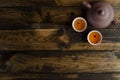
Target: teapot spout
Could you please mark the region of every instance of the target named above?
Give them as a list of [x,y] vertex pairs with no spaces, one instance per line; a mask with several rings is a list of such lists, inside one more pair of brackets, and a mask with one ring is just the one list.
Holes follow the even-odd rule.
[[83,1],[83,5],[89,9],[92,7],[91,4],[90,5],[87,1]]

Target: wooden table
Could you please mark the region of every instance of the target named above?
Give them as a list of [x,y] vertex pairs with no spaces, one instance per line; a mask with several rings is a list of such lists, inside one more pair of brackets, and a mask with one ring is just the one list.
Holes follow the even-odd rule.
[[[86,37],[89,31],[95,29],[89,25],[86,31],[82,33],[76,33],[72,28],[71,23],[74,18],[80,16],[85,17],[86,10],[82,4],[82,0],[1,0],[0,3],[0,80],[4,79],[11,80],[15,79],[16,80],[28,79],[30,80],[34,79],[41,80],[120,80],[120,5],[120,0],[102,0],[109,3],[113,6],[115,13],[115,19],[118,24],[111,25],[107,28],[103,29],[98,29],[103,35],[103,41],[100,45],[96,46],[92,46],[87,42]],[[87,0],[88,2],[93,3],[100,0]]]

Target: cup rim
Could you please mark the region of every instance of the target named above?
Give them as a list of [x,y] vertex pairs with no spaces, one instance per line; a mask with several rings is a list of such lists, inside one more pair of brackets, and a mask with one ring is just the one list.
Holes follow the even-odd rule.
[[[77,17],[73,20],[72,25],[73,29],[77,32],[82,32],[86,30],[87,26],[87,21],[82,17]],[[80,30],[77,30],[74,26],[74,24],[77,19],[81,19],[85,22],[85,26],[84,29]]]
[[[98,45],[102,42],[103,38],[103,37],[100,31],[96,30],[93,30],[89,32],[87,38],[88,42],[92,45]],[[90,41],[89,38],[89,37],[92,32],[96,32],[100,34],[101,38],[99,42],[95,44]]]

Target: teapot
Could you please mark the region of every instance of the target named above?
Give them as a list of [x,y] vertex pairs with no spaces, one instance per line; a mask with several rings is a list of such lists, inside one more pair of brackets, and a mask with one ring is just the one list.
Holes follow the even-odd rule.
[[93,5],[93,6],[87,2],[85,1],[83,1],[83,4],[86,8],[87,6],[88,11],[87,9],[87,19],[88,21],[93,27],[98,28],[104,28],[108,27],[111,23],[113,20],[114,22],[114,11],[111,5],[105,2],[98,2]]

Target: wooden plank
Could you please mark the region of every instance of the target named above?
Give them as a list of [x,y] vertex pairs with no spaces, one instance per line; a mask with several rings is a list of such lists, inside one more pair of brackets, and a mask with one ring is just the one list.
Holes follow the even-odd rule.
[[[51,50],[56,49],[54,50],[59,49],[58,46],[57,42],[61,41],[59,42],[63,41],[58,38],[61,37],[62,37],[62,31],[58,31],[58,29],[48,29],[50,30],[45,29],[39,30],[39,29],[37,30],[10,30],[12,31],[6,30],[1,30],[0,33],[1,33],[0,36],[1,38],[0,43],[1,47],[0,45],[1,50],[16,50],[14,49],[19,50],[40,50],[38,49],[43,50],[41,49],[45,50],[43,49],[47,50],[46,49],[50,50],[49,49]],[[53,46],[55,47],[51,47],[51,45]]]
[[[85,0],[75,0],[76,1],[70,0],[1,0],[0,5],[0,7],[9,6],[35,6],[33,7],[40,6],[81,6],[83,1]],[[120,5],[120,1],[119,0],[113,1],[115,0],[102,0],[105,1],[113,5],[113,6],[117,6]],[[86,1],[91,2],[95,2],[100,0],[86,0]]]
[[77,43],[70,46],[71,47],[64,45],[66,44],[59,45],[58,43],[52,42],[48,42],[44,43],[34,44],[30,43],[29,44],[27,43],[16,44],[18,43],[11,44],[7,43],[6,44],[4,43],[0,43],[3,45],[0,46],[0,50],[8,50],[12,51],[21,50],[66,50],[64,51],[71,50],[120,50],[120,43],[102,43],[98,46],[92,46],[87,43]]
[[[105,29],[97,29],[92,27],[88,27],[85,32],[82,33],[75,33],[75,31],[71,28],[65,29],[66,30],[66,32],[69,35],[70,39],[72,42],[76,42],[79,43],[80,41],[86,41],[86,37],[87,35],[91,30],[97,30],[100,31],[102,34],[103,35],[103,40],[105,40],[103,41],[104,42],[104,41],[109,41],[109,42],[120,42],[120,39],[119,38],[120,38],[120,28],[105,28]],[[81,37],[78,37],[78,36],[81,36]],[[70,32],[71,32],[71,33]],[[71,34],[72,33],[72,34]],[[81,38],[82,37],[82,38]]]
[[16,25],[21,26],[29,26],[30,23],[35,23],[33,22],[40,23],[41,21],[41,17],[37,12],[33,11],[34,12],[27,10],[24,12],[18,9],[19,10],[13,9],[11,9],[7,8],[9,9],[3,8],[2,8],[0,12],[1,17],[0,18],[0,26],[4,26],[2,27],[7,26],[18,26]]
[[[85,13],[81,12],[82,9],[82,11],[84,10],[80,7],[43,7],[36,9],[37,8],[27,7],[16,7],[14,8],[0,8],[0,28],[2,28],[8,26],[9,30],[11,27],[9,26],[15,26],[15,28],[18,26],[30,26],[34,27],[41,24],[42,23],[48,23],[57,25],[61,24],[62,25],[71,25],[71,22],[75,17],[82,16],[84,17],[85,15]],[[120,9],[119,8],[115,8],[115,18],[116,22],[120,23],[120,19],[119,17],[120,13]],[[111,25],[113,26],[109,26],[115,28],[119,28],[119,25]],[[34,25],[35,24],[37,25]]]
[[55,6],[57,4],[53,1],[55,0],[1,0],[0,5],[0,7],[10,6],[9,7],[13,6],[11,7],[16,6],[35,6],[33,7],[42,6]]
[[35,23],[39,25],[41,23],[45,23],[60,24],[65,24],[70,21],[71,21],[71,16],[73,11],[73,17],[75,13],[76,16],[80,15],[79,9],[81,8],[77,8],[67,7],[69,8],[63,7],[64,8],[57,7],[59,8],[55,7],[43,7],[37,10],[36,9],[32,9],[31,7],[29,8],[21,8],[23,9],[17,8],[18,9],[14,8],[16,9],[12,8],[0,8],[1,12],[0,13],[1,16],[0,17],[1,21],[0,19],[0,24],[1,28],[3,26],[34,26],[30,24],[35,24]]
[[40,79],[45,80],[62,80],[60,79],[65,80],[109,80],[107,79],[112,80],[119,80],[119,78],[120,74],[118,73],[110,73],[96,74],[88,74],[90,73],[82,74],[46,74],[32,73],[19,73],[15,74],[11,73],[4,73],[0,74],[0,79],[3,80],[17,80],[15,79],[19,80],[23,79],[21,80],[27,80],[25,79],[29,80],[27,79],[34,80],[42,80]]
[[[74,0],[76,1],[70,0],[55,0],[57,4],[57,5],[62,6],[81,6],[83,1],[85,0]],[[111,0],[101,0],[109,3],[113,6],[118,6],[120,4],[120,0],[115,0],[117,1]],[[100,0],[86,0],[86,1],[94,3],[95,2],[96,2]]]
[[[87,36],[83,34],[79,34],[73,31],[74,32],[70,31],[71,32],[73,33],[71,34],[70,35],[69,31],[68,29],[67,32],[65,30],[53,29],[37,29],[33,30],[0,30],[0,50],[120,50],[120,42],[118,41],[119,42],[110,43],[109,41],[112,41],[111,37],[112,39],[112,36],[114,40],[114,38],[120,39],[118,38],[119,36],[117,32],[120,32],[119,29],[116,32],[113,30],[108,29],[107,31],[108,31],[112,34],[106,34],[106,29],[103,30],[105,34],[103,35],[105,35],[104,39],[103,43],[99,44],[101,45],[96,46],[92,46],[87,43],[87,40],[85,43],[85,40],[80,37],[85,36]],[[107,41],[105,39],[105,38],[110,39],[107,43]],[[104,47],[105,46],[107,47]]]
[[[97,29],[102,33],[103,37],[103,41],[104,40],[116,42],[120,42],[120,30],[119,32],[120,29],[118,28],[110,29],[113,27],[106,29]],[[115,25],[114,27],[116,27]]]
[[[51,17],[50,22],[56,24],[54,23],[61,24],[66,24],[64,23],[71,25],[71,21],[75,18],[80,16],[81,17],[82,16],[83,17],[87,16],[85,15],[86,13],[85,14],[86,10],[84,9],[82,8],[84,7],[43,7],[45,8],[41,8],[41,13],[43,18],[46,18],[46,14],[44,13],[49,13],[50,17],[49,15],[50,19]],[[120,23],[120,17],[119,19],[120,12],[120,8],[118,7],[114,7],[114,9],[115,15],[114,20],[118,23]],[[118,25],[114,25],[110,26],[111,28],[113,26],[114,29],[114,27],[117,28],[115,27],[119,28],[119,25],[118,27],[119,24]],[[60,21],[57,21],[58,20]]]
[[[87,51],[71,51],[66,52],[58,51],[47,51],[43,52],[39,51],[37,51],[31,54],[24,54],[20,52],[16,54],[9,60],[5,63],[7,67],[6,71],[9,72],[17,73],[22,72],[33,72],[50,73],[97,73],[116,72],[120,72],[120,57],[119,53],[120,51]],[[0,69],[1,71],[5,69],[3,69]],[[28,53],[30,53],[29,51]]]
[[86,43],[75,43],[77,44],[73,44],[69,49],[70,50],[120,50],[120,45],[119,47],[120,44],[118,43],[102,43],[98,46],[92,46],[87,44],[89,43],[84,44]]
[[28,79],[33,80],[37,79],[37,80],[39,79],[42,80],[40,79],[45,80],[62,80],[60,79],[64,80],[65,79],[66,80],[71,79],[72,80],[77,79],[76,76],[77,78],[79,74],[46,74],[32,73],[16,73],[18,74],[10,73],[1,73],[0,75],[0,79],[3,80],[14,80],[15,79],[19,80],[22,79],[22,80],[26,79],[24,80]]

